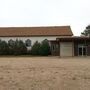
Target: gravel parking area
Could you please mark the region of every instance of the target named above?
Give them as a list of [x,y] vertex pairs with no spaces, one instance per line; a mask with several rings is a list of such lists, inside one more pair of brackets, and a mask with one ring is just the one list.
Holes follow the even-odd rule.
[[0,90],[90,90],[90,57],[76,57],[68,58],[50,57],[1,57],[0,60]]

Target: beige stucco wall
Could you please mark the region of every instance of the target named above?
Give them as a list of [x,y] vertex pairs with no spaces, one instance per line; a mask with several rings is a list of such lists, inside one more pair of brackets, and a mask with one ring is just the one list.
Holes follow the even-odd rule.
[[0,37],[1,40],[4,40],[8,42],[10,39],[14,40],[18,39],[19,40],[23,40],[25,43],[25,40],[30,39],[31,41],[32,46],[35,42],[35,41],[39,41],[40,42],[44,40],[45,39],[52,40],[56,40],[57,36],[44,36],[46,37],[42,36],[40,37]]
[[73,44],[72,42],[60,42],[60,56],[62,57],[69,56],[73,56],[73,47],[74,49]]

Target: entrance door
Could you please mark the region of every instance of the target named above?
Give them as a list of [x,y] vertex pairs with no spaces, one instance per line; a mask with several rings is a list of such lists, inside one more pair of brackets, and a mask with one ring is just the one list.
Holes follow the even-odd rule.
[[87,47],[83,47],[83,55],[86,56],[87,55],[86,48]]
[[86,56],[87,54],[87,47],[85,46],[79,46],[78,49],[78,55],[81,56]]
[[78,54],[80,56],[82,56],[83,53],[82,52],[83,50],[82,49],[84,48],[80,47],[79,47],[78,51],[79,49]]

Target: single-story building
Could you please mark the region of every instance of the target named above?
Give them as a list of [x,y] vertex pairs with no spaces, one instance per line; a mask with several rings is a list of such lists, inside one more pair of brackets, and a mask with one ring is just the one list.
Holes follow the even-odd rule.
[[71,30],[70,26],[49,26],[47,27],[0,27],[0,39],[10,43],[11,42],[12,44],[12,40],[22,40],[25,44],[26,42],[25,46],[26,44],[27,49],[30,49],[32,46],[36,41],[41,42],[46,39],[49,41],[51,50],[51,54],[54,55],[63,57],[66,56],[90,56],[90,37],[77,37],[73,36],[72,30]]

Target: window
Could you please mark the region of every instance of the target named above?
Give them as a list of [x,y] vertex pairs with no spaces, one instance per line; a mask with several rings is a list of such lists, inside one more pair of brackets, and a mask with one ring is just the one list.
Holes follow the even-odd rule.
[[53,44],[52,46],[52,50],[55,51],[59,49],[59,48],[58,44]]
[[29,39],[28,38],[25,42],[25,43],[27,47],[31,46],[31,40]]
[[52,50],[55,51],[55,44],[52,45]]
[[8,41],[8,44],[12,46],[12,44],[13,46],[15,42],[11,39]]
[[52,48],[53,52],[55,50],[54,46],[53,44]]

